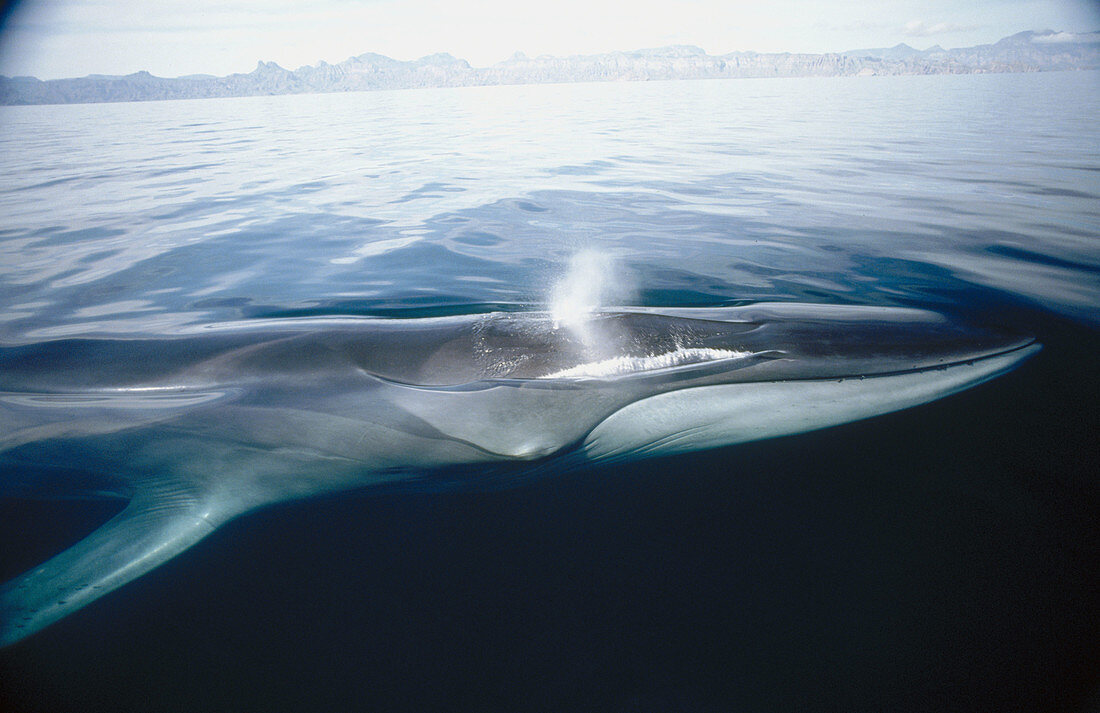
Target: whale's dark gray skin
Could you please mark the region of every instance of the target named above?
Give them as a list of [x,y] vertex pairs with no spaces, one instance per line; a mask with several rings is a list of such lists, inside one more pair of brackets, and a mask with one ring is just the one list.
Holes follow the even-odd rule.
[[676,453],[807,431],[907,408],[958,392],[1006,372],[1040,348],[1032,339],[958,326],[935,313],[893,308],[764,304],[724,309],[624,309],[593,314],[579,324],[560,325],[547,313],[502,313],[426,319],[286,319],[210,326],[188,334],[145,339],[99,337],[0,346],[0,495],[34,494],[40,473],[92,473],[104,478],[97,486],[130,499],[123,511],[77,544],[0,586],[0,646],[16,642],[175,556],[235,516],[271,503],[362,487],[415,480],[451,466],[559,459],[568,464]]

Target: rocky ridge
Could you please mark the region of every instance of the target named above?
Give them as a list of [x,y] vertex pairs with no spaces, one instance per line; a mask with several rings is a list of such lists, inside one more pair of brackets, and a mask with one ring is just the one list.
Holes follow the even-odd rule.
[[903,44],[894,47],[821,54],[736,52],[711,56],[698,47],[680,45],[662,48],[565,57],[543,56],[530,58],[520,52],[490,67],[478,68],[448,54],[435,54],[413,61],[401,61],[369,52],[335,64],[321,62],[292,71],[262,60],[252,72],[218,77],[203,74],[163,79],[144,71],[124,76],[91,75],[81,78],[42,81],[33,77],[0,77],[0,104],[51,104],[138,101],[439,87],[516,84],[689,79],[1015,72],[1091,69],[1100,67],[1100,32],[1074,33],[1048,31],[1021,32],[992,44],[947,50],[937,46],[921,51]]

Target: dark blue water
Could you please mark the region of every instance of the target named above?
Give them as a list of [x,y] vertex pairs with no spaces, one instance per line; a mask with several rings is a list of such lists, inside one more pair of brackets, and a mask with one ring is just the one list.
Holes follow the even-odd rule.
[[[911,411],[815,433],[685,456],[541,477],[502,488],[430,493],[361,493],[270,508],[233,522],[168,564],[0,655],[0,699],[12,710],[505,710],[509,711],[1086,710],[1100,702],[1100,489],[1096,473],[1100,419],[1100,73],[719,81],[481,88],[85,106],[3,107],[0,118],[0,342],[27,345],[64,336],[178,335],[214,322],[301,315],[413,316],[542,307],[577,250],[595,250],[615,264],[600,296],[606,304],[668,306],[790,301],[922,307],[1036,334],[1046,348],[1019,370],[967,393]],[[8,577],[110,516],[115,503],[8,500],[0,500],[0,555]]]

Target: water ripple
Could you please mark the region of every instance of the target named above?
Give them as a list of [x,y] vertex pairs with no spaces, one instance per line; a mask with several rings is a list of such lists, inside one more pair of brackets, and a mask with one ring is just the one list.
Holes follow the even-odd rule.
[[1019,300],[1092,324],[1100,299],[1100,129],[1096,72],[882,79],[878,81],[772,80],[480,88],[157,103],[0,108],[0,155],[13,170],[0,175],[0,337],[21,339],[107,331],[152,333],[256,314],[452,309],[543,304],[570,256],[586,246],[603,251],[633,278],[636,300],[648,304],[718,304],[779,299],[921,305],[946,299]]

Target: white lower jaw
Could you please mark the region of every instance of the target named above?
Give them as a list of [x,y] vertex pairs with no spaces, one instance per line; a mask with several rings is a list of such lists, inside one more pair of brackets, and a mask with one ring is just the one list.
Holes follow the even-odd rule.
[[1003,374],[1041,348],[1036,343],[1026,347],[998,355],[940,368],[863,378],[780,381],[715,385],[683,389],[661,394],[629,404],[602,421],[586,436],[582,447],[587,458],[601,461],[680,453],[810,431],[916,406],[956,393]]

